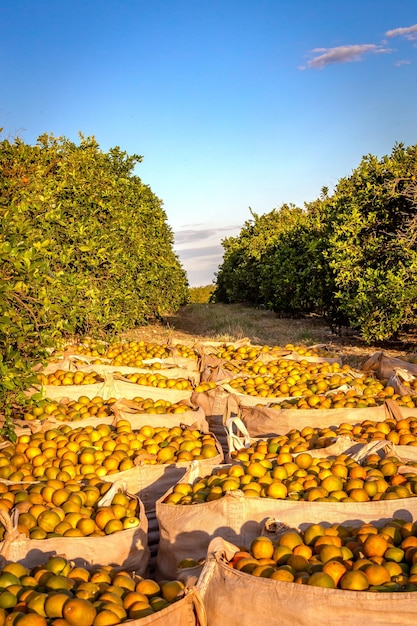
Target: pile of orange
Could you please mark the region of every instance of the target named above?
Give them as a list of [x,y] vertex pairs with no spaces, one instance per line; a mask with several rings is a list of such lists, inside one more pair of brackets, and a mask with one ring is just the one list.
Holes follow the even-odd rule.
[[61,421],[75,421],[92,417],[101,418],[106,418],[112,415],[112,406],[116,400],[115,398],[104,399],[98,396],[90,398],[84,395],[75,400],[61,401],[59,402],[46,399],[32,405],[29,410],[26,410],[22,417],[26,421],[32,421],[36,420],[43,421],[50,419]]
[[79,370],[75,371],[70,371],[58,369],[54,372],[49,374],[43,374],[41,373],[37,374],[37,378],[42,385],[60,386],[79,385],[89,385],[104,382],[104,378],[96,372],[84,372]]
[[232,568],[250,575],[288,582],[338,589],[362,591],[367,590],[384,592],[417,591],[417,523],[396,519],[387,520],[380,529],[372,524],[364,524],[355,528],[350,526],[334,524],[327,527],[321,524],[310,524],[302,531],[288,529],[273,540],[267,536],[261,536],[254,539],[248,549],[239,549],[228,563]]
[[415,464],[409,463],[410,471],[404,471],[404,465],[399,472],[400,461],[394,457],[381,458],[376,454],[369,454],[362,465],[345,454],[329,457],[313,457],[307,451],[293,456],[290,452],[268,453],[268,444],[264,442],[265,447],[263,452],[259,444],[257,453],[252,454],[248,459],[239,458],[239,463],[214,468],[210,476],[200,477],[190,484],[181,482],[164,498],[167,504],[196,504],[222,498],[228,491],[241,490],[245,497],[256,497],[324,502],[361,502],[414,497],[417,493],[417,475],[414,470]]
[[22,626],[46,626],[50,624],[64,624],[68,626],[111,626],[157,613],[182,597],[184,593],[184,584],[177,580],[158,583],[153,578],[146,578],[124,571],[119,571],[107,566],[90,570],[74,566],[63,557],[53,556],[41,565],[29,569],[19,563],[9,562],[0,572],[0,624],[14,624]]
[[[57,536],[72,537],[101,536],[139,526],[140,522],[138,515],[138,499],[125,493],[115,493],[107,505],[101,504],[101,500],[112,486],[111,483],[92,478],[81,482],[71,480],[49,479],[44,482],[24,485],[0,483],[0,509],[8,513],[18,512],[17,529],[23,534],[32,539],[43,539]],[[1,526],[0,533],[4,535],[4,530]]]
[[73,429],[67,424],[45,431],[18,436],[15,443],[8,442],[0,451],[0,479],[7,479],[11,481],[35,481],[49,479],[67,480],[88,478],[97,476],[101,477],[134,468],[137,461],[147,464],[161,464],[197,460],[216,457],[218,453],[215,436],[210,433],[205,433],[195,428],[184,426],[163,427],[143,426],[138,430],[134,430],[128,420],[119,420],[116,427],[102,423],[95,426],[80,426]]

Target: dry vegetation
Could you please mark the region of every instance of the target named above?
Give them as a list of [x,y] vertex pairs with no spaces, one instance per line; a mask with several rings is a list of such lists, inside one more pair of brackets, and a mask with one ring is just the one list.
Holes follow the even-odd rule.
[[417,350],[417,338],[415,334],[405,335],[395,342],[371,346],[365,344],[355,332],[343,328],[340,334],[333,334],[324,320],[315,316],[293,319],[277,317],[273,312],[240,305],[202,304],[191,304],[181,308],[176,315],[166,316],[162,323],[138,328],[128,334],[128,338],[138,338],[150,341],[164,341],[174,337],[186,341],[214,340],[219,341],[236,341],[247,337],[253,344],[284,346],[288,343],[311,345],[321,343],[328,345],[331,350],[345,355],[345,361],[356,367],[360,367],[367,357],[380,349],[394,356]]

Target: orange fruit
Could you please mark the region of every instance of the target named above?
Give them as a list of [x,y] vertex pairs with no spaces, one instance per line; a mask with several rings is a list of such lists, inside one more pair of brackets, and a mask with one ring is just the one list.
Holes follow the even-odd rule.
[[177,596],[181,594],[185,587],[184,582],[177,580],[172,580],[174,581],[169,581],[161,583],[161,594],[164,599],[168,602],[172,602]]
[[56,592],[56,593],[48,595],[44,607],[47,618],[62,618],[63,614],[63,608],[64,604],[68,601],[69,597],[67,593],[61,592]]
[[63,618],[72,626],[92,626],[94,622],[97,612],[92,603],[87,600],[80,598],[69,598],[63,607]]
[[370,565],[363,570],[368,580],[370,586],[375,585],[380,585],[391,581],[391,576],[388,570],[382,565],[373,564],[375,565]]
[[266,558],[270,558],[273,556],[275,547],[272,541],[269,537],[261,536],[256,538],[252,541],[250,546],[250,550],[253,555],[255,559]]
[[160,595],[161,589],[160,585],[152,579],[143,579],[137,583],[135,591],[139,592],[143,594],[148,597],[156,596]]
[[309,585],[322,587],[329,588],[335,588],[335,583],[333,578],[328,574],[322,571],[317,572],[313,573],[307,581],[308,586]]
[[342,563],[338,561],[332,560],[328,560],[323,566],[323,572],[331,576],[333,580],[336,588],[340,580],[347,570],[346,566]]
[[368,535],[362,547],[363,552],[366,557],[382,557],[389,546],[388,540],[380,534],[372,534]]
[[284,483],[276,481],[271,482],[266,489],[266,493],[267,497],[278,499],[284,499],[287,497],[288,491],[287,487]]
[[286,546],[292,550],[297,545],[304,543],[302,537],[298,532],[289,530],[281,534],[278,539],[278,546]]
[[285,582],[293,582],[295,577],[293,573],[288,570],[287,570],[279,568],[273,572],[272,573],[270,577],[271,579],[275,580],[279,580]]
[[339,582],[340,588],[346,590],[365,590],[369,588],[369,584],[368,579],[366,575],[363,571],[359,570],[353,570],[345,572],[341,578]]

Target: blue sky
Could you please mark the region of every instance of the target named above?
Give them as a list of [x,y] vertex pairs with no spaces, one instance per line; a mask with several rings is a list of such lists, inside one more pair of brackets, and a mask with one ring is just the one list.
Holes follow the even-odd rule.
[[175,234],[175,246],[192,286],[211,284],[222,258],[221,238],[236,234],[251,216],[249,208],[261,215],[286,202],[302,206],[318,197],[323,186],[333,188],[340,178],[350,174],[365,154],[388,155],[397,141],[409,146],[417,142],[417,0],[95,0],[0,0],[0,123],[4,136],[32,143],[45,131],[78,141],[78,133],[95,136],[103,151],[117,145],[130,154],[144,155],[136,172],[163,202],[167,219]]

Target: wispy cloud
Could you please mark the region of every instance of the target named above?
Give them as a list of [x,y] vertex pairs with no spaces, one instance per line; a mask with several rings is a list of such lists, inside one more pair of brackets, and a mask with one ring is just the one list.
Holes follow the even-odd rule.
[[218,245],[214,246],[209,246],[201,248],[192,248],[183,250],[179,253],[182,259],[200,259],[207,258],[211,259],[216,258],[221,258],[224,251],[222,245]]
[[409,65],[411,62],[408,60],[400,60],[394,63],[396,64],[393,64],[397,67],[399,67],[403,65]]
[[385,36],[389,38],[398,37],[404,37],[408,40],[417,40],[417,24],[416,24],[409,27],[405,27],[393,29],[386,32]]
[[195,229],[188,229],[180,231],[176,231],[174,234],[176,244],[184,244],[204,240],[217,235],[220,236],[230,231],[236,231],[241,229],[241,225],[233,225],[225,227],[217,228]]
[[312,50],[311,54],[316,55],[309,61],[308,61],[306,66],[299,68],[302,69],[321,69],[330,64],[354,62],[362,60],[363,56],[367,54],[372,54],[389,53],[391,50],[380,45],[374,44],[357,44],[353,45],[338,46],[331,48],[317,48]]

